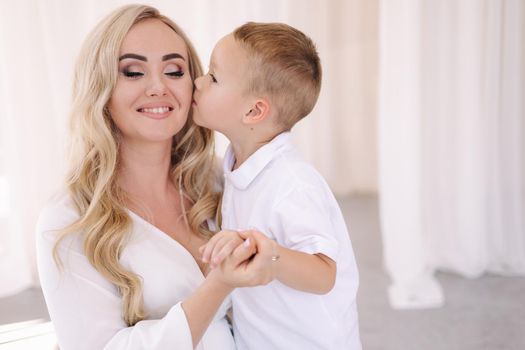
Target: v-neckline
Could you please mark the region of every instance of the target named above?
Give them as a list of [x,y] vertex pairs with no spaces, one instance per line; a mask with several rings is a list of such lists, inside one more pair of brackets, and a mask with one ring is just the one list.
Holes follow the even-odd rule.
[[128,212],[142,223],[150,228],[155,232],[156,232],[158,236],[176,246],[180,249],[189,257],[199,273],[202,279],[206,279],[206,276],[201,269],[194,257],[188,249],[174,238],[168,234],[139,215],[130,209],[128,208]]

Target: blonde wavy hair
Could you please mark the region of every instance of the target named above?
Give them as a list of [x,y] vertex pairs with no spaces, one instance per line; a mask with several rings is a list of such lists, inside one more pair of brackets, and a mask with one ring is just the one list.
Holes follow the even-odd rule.
[[[157,19],[169,26],[185,41],[188,52],[190,73],[193,80],[202,74],[202,68],[195,50],[184,32],[170,19],[162,15],[154,7],[139,5],[128,5],[118,9],[102,20],[88,36],[81,50],[75,69],[73,89],[73,103],[70,122],[71,134],[71,160],[66,182],[68,192],[80,215],[79,219],[59,232],[53,253],[56,263],[62,267],[57,248],[65,236],[76,233],[82,233],[84,251],[91,264],[108,280],[118,288],[123,300],[122,317],[129,326],[133,325],[146,317],[143,305],[143,289],[141,277],[120,265],[119,259],[130,233],[132,222],[125,205],[129,199],[117,183],[119,162],[118,131],[110,116],[106,107],[117,81],[119,51],[124,38],[132,26],[146,19]],[[180,193],[184,219],[194,233],[208,237],[212,234],[206,220],[216,218],[220,195],[215,177],[214,141],[212,131],[198,126],[193,122],[191,110],[186,125],[173,137],[172,156],[170,174]],[[189,202],[188,209],[183,205]]]

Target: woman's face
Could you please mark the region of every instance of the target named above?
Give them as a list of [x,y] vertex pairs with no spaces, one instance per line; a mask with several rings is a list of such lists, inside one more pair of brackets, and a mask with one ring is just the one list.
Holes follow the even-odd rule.
[[140,22],[133,26],[127,34],[120,49],[117,82],[108,106],[112,119],[121,132],[123,141],[140,142],[170,142],[172,137],[181,130],[187,119],[192,99],[193,84],[189,69],[189,60],[185,43],[181,37],[160,20],[151,19]]

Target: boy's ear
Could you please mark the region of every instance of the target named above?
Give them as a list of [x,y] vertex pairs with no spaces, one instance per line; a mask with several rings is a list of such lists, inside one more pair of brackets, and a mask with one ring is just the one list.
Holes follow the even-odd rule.
[[246,112],[242,119],[244,123],[249,124],[255,124],[260,122],[267,118],[269,115],[270,110],[270,106],[269,102],[265,99],[258,99],[249,111]]

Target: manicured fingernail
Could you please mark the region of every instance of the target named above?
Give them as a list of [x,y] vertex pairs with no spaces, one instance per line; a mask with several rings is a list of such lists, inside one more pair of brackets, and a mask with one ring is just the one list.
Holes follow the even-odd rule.
[[201,261],[202,259],[202,262],[207,263],[208,261],[209,260],[205,257],[202,257]]
[[245,248],[249,247],[250,243],[250,238],[246,239],[243,244],[243,245]]

